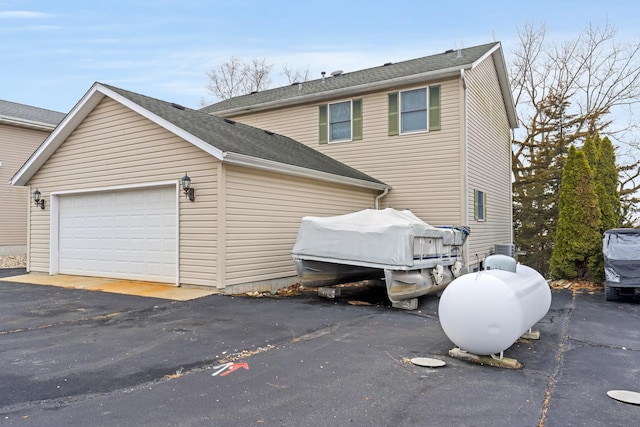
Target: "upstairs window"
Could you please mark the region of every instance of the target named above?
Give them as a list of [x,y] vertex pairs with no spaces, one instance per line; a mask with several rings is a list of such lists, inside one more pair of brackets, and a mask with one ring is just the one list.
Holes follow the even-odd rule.
[[401,133],[420,131],[427,131],[427,93],[426,89],[417,89],[409,91],[400,92]]
[[351,139],[351,101],[329,104],[329,142],[347,141]]
[[389,116],[388,129],[389,135],[397,135],[400,133],[407,133],[440,130],[440,86],[431,86],[426,88],[422,88],[399,92],[395,92],[388,95],[389,99]]
[[355,99],[353,100],[321,105],[319,107],[319,144],[325,144],[335,142],[342,142],[362,139],[362,99]]

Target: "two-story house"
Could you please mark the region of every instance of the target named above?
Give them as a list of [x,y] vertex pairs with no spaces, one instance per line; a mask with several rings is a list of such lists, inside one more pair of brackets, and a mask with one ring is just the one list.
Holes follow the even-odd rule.
[[389,184],[392,188],[382,200],[382,205],[402,209],[409,209],[420,218],[433,225],[465,224],[471,227],[466,254],[470,269],[475,268],[499,244],[512,244],[511,129],[518,127],[500,42],[483,45],[347,73],[337,71],[316,80],[232,98],[204,108],[205,112],[283,134]]
[[46,205],[30,201],[28,271],[157,281],[179,285],[212,287],[228,292],[274,289],[297,282],[291,253],[302,217],[337,215],[375,207],[407,208],[432,225],[471,225],[468,260],[472,269],[496,243],[511,243],[511,201],[509,131],[516,121],[499,43],[486,45],[335,76],[235,98],[198,111],[96,82],[63,121],[10,180],[13,185],[25,186]]
[[63,118],[65,114],[49,110],[12,102],[0,100],[0,255],[24,255],[27,251],[27,190],[19,187],[11,187],[8,182],[16,171],[45,139]]

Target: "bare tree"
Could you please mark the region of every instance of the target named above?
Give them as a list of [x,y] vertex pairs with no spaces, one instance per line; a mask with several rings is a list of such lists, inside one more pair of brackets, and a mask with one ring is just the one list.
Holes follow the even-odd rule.
[[268,89],[271,85],[271,79],[270,74],[273,68],[273,64],[267,64],[264,58],[260,60],[254,58],[249,62],[245,64],[244,69],[245,80],[246,82],[245,90],[250,93]]
[[286,76],[288,80],[289,84],[305,82],[309,80],[310,75],[310,71],[308,66],[304,69],[295,69],[291,68],[288,64],[282,65],[282,74]]
[[232,56],[229,60],[217,66],[207,73],[210,80],[207,86],[207,91],[218,98],[223,99],[227,99],[243,93],[245,85],[244,64],[241,59]]
[[253,59],[249,62],[245,62],[237,57],[232,56],[230,59],[222,63],[207,73],[210,80],[207,86],[207,91],[216,98],[224,100],[236,96],[247,94],[252,92],[264,90],[269,88],[271,84],[270,74],[273,68],[273,64],[268,64],[265,59]]
[[626,119],[619,114],[626,109],[630,112],[640,104],[640,44],[620,44],[616,40],[617,30],[608,23],[600,27],[589,26],[573,40],[557,43],[547,41],[545,25],[537,27],[527,23],[518,33],[520,44],[512,56],[510,71],[511,84],[522,128],[514,132],[512,142],[514,185],[514,212],[516,243],[540,263],[539,269],[545,270],[557,222],[558,194],[562,170],[569,146],[573,144],[579,145],[588,137],[598,134],[609,137],[637,155],[629,157],[631,164],[620,166],[620,194],[623,199],[627,197],[627,206],[634,206],[628,201],[640,188],[638,181],[630,178],[638,168],[638,143],[630,138],[640,131],[638,123],[633,121],[631,115]]
[[523,152],[554,130],[548,128],[547,116],[541,106],[552,97],[568,105],[568,113],[573,116],[561,124],[573,130],[566,137],[570,138],[569,142],[582,139],[597,132],[640,150],[637,141],[628,140],[625,136],[635,134],[640,128],[637,123],[630,121],[623,122],[618,118],[614,124],[611,112],[616,109],[621,112],[625,108],[640,104],[640,44],[622,45],[615,40],[617,30],[608,23],[601,27],[590,26],[574,40],[558,44],[546,42],[546,29],[543,25],[535,29],[531,24],[526,24],[523,31],[518,31],[520,42],[519,48],[513,53],[511,72],[511,84],[524,132],[522,139],[513,138],[517,145],[514,154],[514,160],[521,162]]

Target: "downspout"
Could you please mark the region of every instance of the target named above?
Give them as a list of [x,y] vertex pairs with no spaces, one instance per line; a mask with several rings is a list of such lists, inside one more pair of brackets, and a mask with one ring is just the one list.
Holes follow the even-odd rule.
[[[464,221],[464,225],[468,225],[469,212],[468,207],[468,197],[469,193],[468,172],[469,168],[468,159],[468,149],[467,136],[468,132],[467,117],[467,87],[464,69],[459,70],[462,83],[463,93],[463,115],[462,119],[463,125],[464,167],[463,179],[464,193],[463,197]],[[470,264],[469,243],[469,239],[466,239],[463,248],[463,254],[465,254],[466,266],[468,270]]]
[[374,203],[374,208],[375,210],[379,210],[380,199],[381,199],[388,194],[389,190],[389,188],[385,188],[383,192],[375,198]]

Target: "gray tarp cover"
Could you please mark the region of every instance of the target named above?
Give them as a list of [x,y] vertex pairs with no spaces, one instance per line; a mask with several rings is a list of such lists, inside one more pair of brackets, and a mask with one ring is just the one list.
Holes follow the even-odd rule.
[[314,217],[308,216],[303,218],[292,254],[304,258],[305,256],[318,258],[344,260],[380,264],[406,266],[413,266],[414,256],[414,238],[421,237],[442,239],[444,245],[462,245],[466,237],[460,230],[432,226],[421,220],[408,210],[397,211],[391,208],[382,210],[369,209],[344,215],[329,217]]
[[627,285],[640,286],[640,229],[613,229],[605,232],[603,240],[603,251],[605,266],[605,271],[606,281],[613,285]]

